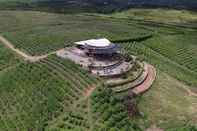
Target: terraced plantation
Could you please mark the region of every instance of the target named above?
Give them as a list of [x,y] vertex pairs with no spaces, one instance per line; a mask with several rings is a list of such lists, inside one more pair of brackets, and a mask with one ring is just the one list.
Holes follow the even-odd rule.
[[8,71],[1,72],[0,79],[1,108],[0,113],[1,122],[0,130],[6,130],[10,131],[19,130],[29,130],[31,129],[40,130],[49,124],[46,124],[61,115],[60,113],[72,111],[73,105],[85,97],[83,92],[88,88],[92,86],[97,86],[98,82],[97,78],[88,75],[87,73],[71,62],[69,61],[60,60],[59,58],[52,56],[52,57],[42,61],[38,63],[33,64],[23,63],[13,68]]
[[165,72],[182,81],[184,81],[189,84],[193,86],[197,85],[196,84],[197,74],[196,69],[197,71],[196,61],[197,63],[196,56],[197,58],[196,51],[197,46],[196,43],[196,32],[191,31],[184,31],[186,32],[182,35],[157,35],[157,34],[152,38],[142,42],[141,43],[137,42],[124,43],[123,45],[124,49],[132,54],[136,54],[141,55],[141,57],[152,63],[160,69]]
[[90,130],[91,127],[90,127],[92,123],[91,122],[91,117],[89,107],[89,101],[86,99],[76,102],[76,103],[73,107],[71,111],[63,114],[52,121],[50,121],[48,127],[45,129],[50,130],[70,130],[68,131],[77,130],[81,131],[84,130]]
[[[34,11],[0,11],[0,34],[13,44],[18,49],[27,54],[34,56],[44,55],[48,53],[44,58],[37,61],[29,62],[25,61],[0,42],[0,131],[38,131],[42,130],[57,131],[62,130],[73,131],[143,131],[153,126],[169,131],[196,131],[197,115],[197,94],[197,33],[196,24],[192,22],[192,26],[187,26],[190,20],[189,16],[182,24],[180,20],[176,23],[173,18],[171,22],[157,23],[159,18],[154,21],[139,19],[129,17],[129,12],[118,14],[92,14],[88,13],[84,14],[63,14]],[[106,84],[104,79],[92,75],[70,60],[64,59],[49,53],[68,46],[73,46],[73,42],[82,40],[105,37],[118,44],[122,47],[122,51],[129,55],[135,55],[139,61],[144,60],[155,67],[157,71],[156,81],[152,86],[149,91],[140,96],[133,96],[127,88],[122,93],[109,88],[110,82]],[[138,77],[143,73],[143,67],[136,71],[136,75],[128,76],[128,81],[125,77],[124,83],[128,83]],[[119,82],[110,81],[113,85]],[[153,17],[163,17],[158,15]],[[124,89],[121,86],[117,88]],[[131,112],[134,112],[134,117]]]
[[98,37],[107,37],[111,39],[135,38],[142,35],[145,35],[150,32],[143,29],[139,29],[134,26],[130,26],[127,24],[123,24],[117,21],[112,21],[109,19],[88,15],[66,15],[47,13],[34,12],[28,11],[24,12],[20,11],[0,11],[0,25],[5,25],[0,27],[0,33],[5,37],[12,43],[13,43],[15,47],[20,49],[32,55],[36,55],[45,54],[50,52],[70,45],[76,41]]
[[[117,97],[116,98],[116,94],[111,90],[110,89],[106,89],[102,87],[103,88],[99,88],[93,93],[91,102],[92,104],[91,110],[93,115],[93,123],[94,125],[93,130],[99,131],[102,130],[131,130],[142,131],[142,130],[139,125],[138,125],[133,121],[129,117],[127,110],[125,110],[126,100],[124,102],[124,100]],[[127,100],[131,103],[132,100],[130,99]],[[120,104],[123,102],[125,104]],[[104,124],[103,122],[104,120]]]
[[[164,36],[159,36],[154,39],[146,41],[145,45],[155,51],[167,57],[183,66],[187,68],[192,72],[193,72],[197,73],[197,54],[196,49],[197,43],[196,45],[197,38],[195,37],[196,33],[187,33],[189,34],[184,34],[184,37],[181,35],[175,37],[170,35]],[[149,44],[150,43],[152,44]]]

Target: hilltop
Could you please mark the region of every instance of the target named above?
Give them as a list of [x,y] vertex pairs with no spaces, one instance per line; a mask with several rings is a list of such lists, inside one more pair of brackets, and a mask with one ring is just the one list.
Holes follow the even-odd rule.
[[[149,1],[133,0],[128,3],[128,0],[113,0],[109,1],[99,0],[11,0],[0,0],[0,108],[0,131],[11,131],[42,130],[57,131],[62,130],[73,131],[149,131],[156,128],[167,131],[196,131],[197,115],[197,44],[197,13],[193,11],[183,10],[183,8],[196,9],[196,2],[191,0],[185,4],[186,0],[177,0],[171,1],[153,0]],[[121,76],[121,79],[107,79],[91,74],[90,70],[85,69],[83,65],[74,63],[71,59],[63,58],[70,53],[81,53],[76,50],[70,50],[76,47],[75,42],[89,39],[104,38],[104,37],[117,44],[121,47],[120,52],[125,55],[125,61],[137,60],[139,63],[133,63],[132,69],[128,73]],[[139,84],[135,81],[140,79],[139,83],[144,82],[148,85],[149,76],[156,77],[155,81],[147,91],[140,95],[132,94],[131,89],[133,82]],[[148,75],[143,62],[153,66],[156,70],[156,74],[152,75]],[[156,9],[141,9],[147,7],[158,7],[163,7],[182,8],[179,10],[162,8]],[[114,59],[112,66],[123,64],[122,59]],[[100,70],[101,66],[99,63],[99,67],[94,66],[93,70]],[[144,89],[140,84],[135,92]],[[126,9],[134,6],[143,8],[133,9]],[[88,59],[92,63],[96,63],[92,59]],[[59,56],[63,50],[62,58]],[[105,63],[111,66],[110,62]],[[65,52],[67,48],[70,52]]]

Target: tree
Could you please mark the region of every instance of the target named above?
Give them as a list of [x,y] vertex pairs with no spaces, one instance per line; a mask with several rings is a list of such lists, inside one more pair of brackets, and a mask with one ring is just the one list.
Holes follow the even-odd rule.
[[135,116],[140,114],[138,108],[137,103],[135,99],[135,94],[134,93],[130,91],[128,94],[129,95],[127,95],[123,98],[123,102],[127,109],[128,113],[130,117]]

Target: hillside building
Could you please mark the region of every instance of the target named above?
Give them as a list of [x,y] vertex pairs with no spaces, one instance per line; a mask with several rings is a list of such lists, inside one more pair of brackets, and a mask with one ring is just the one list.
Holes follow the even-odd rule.
[[111,43],[108,39],[104,38],[102,39],[93,39],[84,41],[76,42],[74,43],[76,44],[78,48],[83,49],[87,55],[94,56],[112,56],[114,54],[118,53],[120,50],[120,46],[116,45],[118,44]]

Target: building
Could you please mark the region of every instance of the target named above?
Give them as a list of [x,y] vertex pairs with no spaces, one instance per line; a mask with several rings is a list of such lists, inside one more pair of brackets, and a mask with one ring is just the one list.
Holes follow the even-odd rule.
[[111,43],[108,39],[104,38],[102,39],[94,39],[82,41],[76,42],[75,43],[78,47],[84,50],[86,54],[96,56],[100,55],[111,56],[114,54],[118,53],[120,50],[120,46],[116,45],[118,44]]

